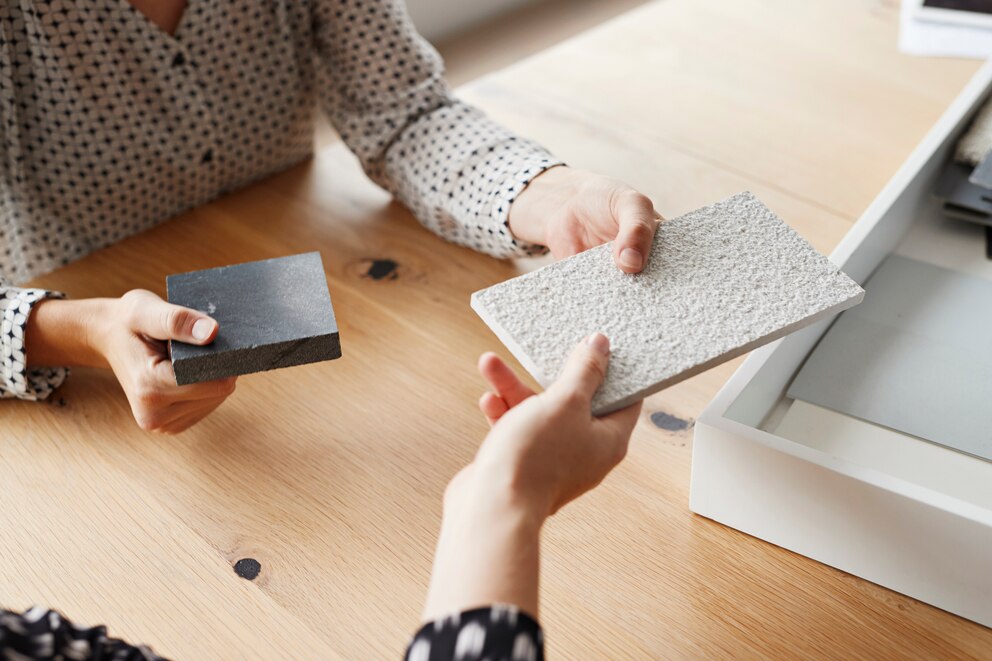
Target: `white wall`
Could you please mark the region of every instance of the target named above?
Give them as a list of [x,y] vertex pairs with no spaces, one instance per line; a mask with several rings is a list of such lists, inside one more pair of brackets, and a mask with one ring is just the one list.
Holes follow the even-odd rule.
[[523,5],[534,0],[407,0],[407,4],[413,20],[419,31],[430,40],[434,40],[483,21],[488,18],[512,8]]

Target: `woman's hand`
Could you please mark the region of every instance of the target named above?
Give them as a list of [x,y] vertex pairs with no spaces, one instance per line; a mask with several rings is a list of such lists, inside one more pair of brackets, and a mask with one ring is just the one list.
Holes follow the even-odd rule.
[[194,425],[209,414],[235,391],[236,378],[229,378],[178,387],[168,353],[167,340],[171,339],[198,345],[210,344],[218,332],[218,323],[204,313],[167,303],[153,293],[142,290],[133,290],[113,302],[114,311],[99,339],[99,348],[124,389],[138,425],[144,430],[168,433],[178,433]]
[[650,199],[621,182],[592,173],[557,165],[537,176],[514,201],[509,211],[509,226],[512,234],[521,240],[547,246],[556,259],[564,258],[614,239],[613,256],[616,265],[623,271],[629,273],[641,272],[646,263],[658,223],[663,218],[655,210]]
[[557,381],[538,396],[497,356],[491,353],[481,356],[478,369],[493,389],[480,398],[479,407],[493,426],[473,463],[465,471],[484,473],[487,479],[507,490],[515,502],[537,517],[546,517],[600,483],[625,456],[629,439],[640,412],[641,403],[599,418],[591,417],[591,399],[605,377],[609,356],[609,340],[597,332],[576,346]]
[[137,423],[143,430],[173,434],[183,431],[200,421],[220,405],[234,391],[236,379],[230,378],[178,387],[168,353],[167,340],[172,339],[192,344],[205,345],[213,341],[218,331],[218,323],[204,313],[167,303],[149,291],[133,290],[116,299],[46,300],[36,306],[29,319],[26,344],[29,365],[70,365],[111,368],[123,388]]
[[535,394],[493,353],[480,358],[479,370],[493,388],[479,400],[481,410],[493,426],[472,463],[457,474],[445,491],[443,520],[424,617],[427,621],[470,608],[498,603],[513,604],[536,618],[538,614],[538,587],[540,531],[546,518],[602,481],[624,456],[641,408],[640,403],[600,418],[591,416],[591,401],[607,370],[609,341],[597,333],[576,346],[558,380],[541,394]]

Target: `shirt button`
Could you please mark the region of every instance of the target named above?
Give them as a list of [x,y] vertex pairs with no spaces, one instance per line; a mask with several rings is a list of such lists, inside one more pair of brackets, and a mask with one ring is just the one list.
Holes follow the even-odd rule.
[[183,53],[177,53],[172,62],[172,67],[180,67],[184,65],[186,61],[185,57]]

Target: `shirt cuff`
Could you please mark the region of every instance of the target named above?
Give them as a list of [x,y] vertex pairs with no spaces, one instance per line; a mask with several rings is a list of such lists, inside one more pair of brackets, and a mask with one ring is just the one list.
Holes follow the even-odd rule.
[[536,620],[515,606],[506,604],[497,604],[492,606],[468,610],[428,623],[421,628],[410,643],[405,656],[406,661],[481,661],[485,659],[509,659],[524,661],[544,661],[544,641],[542,629]]
[[63,293],[39,289],[0,288],[0,399],[15,398],[30,401],[40,401],[45,399],[62,384],[69,373],[68,367],[27,368],[24,344],[25,330],[33,307],[39,302],[46,299],[61,299],[65,297]]
[[542,245],[519,240],[513,237],[509,227],[509,215],[511,206],[515,200],[534,178],[553,167],[566,164],[530,142],[532,152],[513,161],[515,168],[507,177],[503,185],[497,188],[491,211],[494,226],[501,228],[506,239],[504,246],[505,257],[542,255],[548,253],[548,248]]
[[34,607],[22,613],[10,611],[0,611],[0,659],[100,659],[130,661],[168,661],[153,652],[149,647],[142,645],[136,646],[119,639],[109,637],[106,626],[101,625],[88,627],[75,624],[55,611]]

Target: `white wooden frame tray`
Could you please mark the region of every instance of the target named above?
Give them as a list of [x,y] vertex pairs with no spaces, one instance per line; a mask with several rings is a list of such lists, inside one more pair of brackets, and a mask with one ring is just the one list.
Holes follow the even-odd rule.
[[[833,320],[829,319],[753,352],[698,418],[694,434],[690,508],[697,513],[783,547],[988,626],[992,626],[992,463],[834,412],[787,398],[784,394],[796,372]],[[992,263],[985,259],[983,228],[944,220],[931,194],[941,170],[969,122],[992,93],[992,66],[989,62],[975,76],[831,255],[831,260],[862,285],[888,254],[895,253],[992,280]]]

